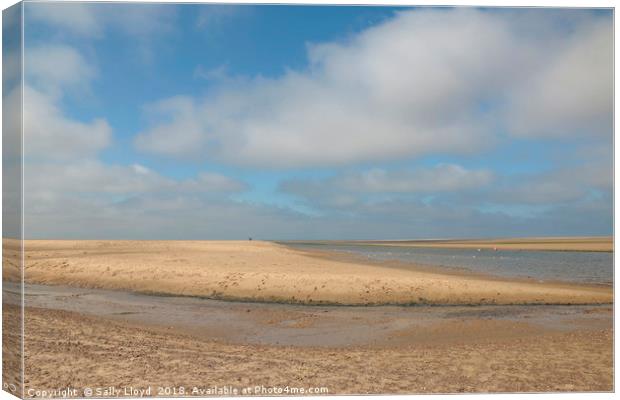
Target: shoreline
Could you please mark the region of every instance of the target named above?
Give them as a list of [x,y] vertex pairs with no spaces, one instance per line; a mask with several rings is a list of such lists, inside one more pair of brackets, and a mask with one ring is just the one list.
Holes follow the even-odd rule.
[[[350,260],[313,257],[282,245],[268,242],[244,242],[96,241],[25,241],[26,255],[25,278],[27,283],[119,290],[168,296],[181,296],[243,301],[299,304],[378,305],[384,304],[403,305],[421,304],[426,305],[529,304],[609,304],[613,302],[612,288],[561,283],[542,283],[476,276],[469,274],[448,274],[435,271],[391,268]],[[5,262],[3,277],[9,281],[20,275]]]
[[442,239],[408,240],[341,240],[325,241],[321,240],[275,241],[279,243],[302,244],[321,246],[326,245],[353,245],[399,247],[439,248],[452,249],[489,249],[520,251],[582,252],[614,252],[613,236],[592,236],[590,237],[536,237],[514,238],[484,239]]
[[575,282],[557,279],[549,279],[541,280],[533,277],[515,276],[504,276],[477,271],[463,267],[454,267],[396,260],[385,259],[387,260],[374,259],[353,253],[332,249],[326,250],[320,249],[295,247],[294,243],[290,245],[280,242],[274,242],[277,244],[310,257],[314,257],[327,260],[336,261],[352,262],[366,265],[392,269],[415,271],[429,273],[435,273],[458,277],[471,277],[489,280],[490,281],[510,281],[528,283],[546,283],[556,285],[579,286],[595,288],[613,288],[613,282],[606,283],[602,282],[598,283],[593,283]]

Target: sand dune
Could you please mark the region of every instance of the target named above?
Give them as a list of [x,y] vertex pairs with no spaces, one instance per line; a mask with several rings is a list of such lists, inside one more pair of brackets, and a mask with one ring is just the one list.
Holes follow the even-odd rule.
[[[574,285],[503,280],[474,276],[437,273],[423,270],[418,271],[393,269],[351,261],[312,257],[302,252],[269,242],[225,241],[44,241],[25,241],[26,259],[25,280],[30,283],[66,285],[80,287],[126,290],[153,294],[199,296],[222,299],[313,304],[564,304],[610,303],[614,300],[611,288]],[[16,280],[15,264],[6,264],[3,273],[5,279]],[[10,243],[5,242],[5,249],[10,250]]]

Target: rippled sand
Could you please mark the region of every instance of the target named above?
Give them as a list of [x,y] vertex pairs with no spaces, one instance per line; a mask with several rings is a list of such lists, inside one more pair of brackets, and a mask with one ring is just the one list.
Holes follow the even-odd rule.
[[[474,341],[425,343],[388,348],[332,348],[285,346],[247,345],[221,343],[170,331],[152,329],[63,311],[29,308],[26,312],[26,388],[41,390],[68,386],[78,389],[109,386],[145,388],[151,386],[155,393],[158,386],[191,388],[219,386],[248,387],[327,387],[330,394],[399,393],[601,391],[613,391],[612,329],[580,331],[539,333],[535,336],[519,333],[508,335],[484,335]],[[5,318],[18,311],[14,306],[5,306]],[[474,319],[471,324],[485,323]]]

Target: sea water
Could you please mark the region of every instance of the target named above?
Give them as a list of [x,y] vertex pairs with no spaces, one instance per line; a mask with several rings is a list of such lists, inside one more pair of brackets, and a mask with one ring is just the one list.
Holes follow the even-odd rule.
[[613,252],[607,252],[545,251],[475,249],[455,249],[394,246],[345,244],[285,243],[290,246],[302,249],[343,252],[377,261],[395,261],[468,270],[474,272],[506,277],[532,278],[541,281],[554,280],[594,284],[611,284],[613,280]]

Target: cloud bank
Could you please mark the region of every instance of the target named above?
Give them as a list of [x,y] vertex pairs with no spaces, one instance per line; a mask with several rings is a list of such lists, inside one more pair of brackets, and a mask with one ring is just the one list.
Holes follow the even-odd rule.
[[[113,148],[118,133],[103,109],[95,118],[79,118],[66,109],[64,99],[73,93],[91,93],[93,82],[106,74],[76,47],[62,43],[69,36],[90,42],[94,49],[112,30],[145,43],[176,28],[162,7],[91,5],[72,3],[28,5],[30,20],[55,29],[53,44],[40,39],[26,49],[25,116],[26,236],[35,238],[230,239],[251,237],[271,239],[379,239],[529,235],[598,234],[612,231],[613,160],[610,148],[612,139],[612,19],[607,15],[572,12],[454,9],[421,9],[396,13],[392,19],[340,40],[307,44],[307,67],[274,78],[229,76],[225,67],[209,71],[196,67],[194,74],[212,85],[204,96],[173,95],[143,106],[147,124],[129,141],[153,163],[104,161],[102,153]],[[228,175],[242,176],[256,173],[279,174],[272,193],[252,198],[253,181]],[[230,10],[210,14],[210,9],[197,15],[190,31],[227,23]],[[175,177],[165,165],[217,165],[217,173],[205,167],[189,177]],[[495,149],[514,145],[510,160],[491,160]],[[6,109],[19,109],[19,92],[9,92],[4,99]],[[527,154],[530,149],[549,146],[543,164]]]
[[517,137],[534,138],[549,137],[576,138],[611,135],[612,79],[612,21],[608,18],[567,18],[566,26],[555,29],[547,28],[556,16],[540,19],[532,18],[524,28],[518,11],[507,12],[450,9],[446,10],[417,10],[398,13],[394,18],[343,41],[308,45],[309,67],[303,71],[291,70],[279,78],[269,79],[260,77],[228,85],[204,98],[178,97],[161,101],[151,106],[169,117],[138,134],[135,143],[139,150],[166,157],[212,159],[228,164],[273,168],[338,166],[416,157],[432,154],[478,154],[498,140],[498,131]]

